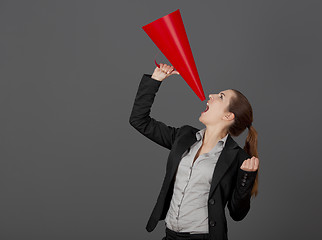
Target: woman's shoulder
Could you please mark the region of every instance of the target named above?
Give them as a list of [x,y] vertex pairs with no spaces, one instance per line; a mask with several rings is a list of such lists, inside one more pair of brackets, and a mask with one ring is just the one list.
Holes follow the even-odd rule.
[[237,147],[239,148],[238,155],[239,157],[242,161],[247,159],[250,158],[252,157],[244,150],[244,149],[239,146]]

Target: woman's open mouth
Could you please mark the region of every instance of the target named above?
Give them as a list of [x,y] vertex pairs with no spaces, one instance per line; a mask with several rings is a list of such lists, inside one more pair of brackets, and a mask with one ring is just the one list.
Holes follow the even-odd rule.
[[201,112],[203,113],[207,112],[209,110],[209,106],[207,104],[205,111]]

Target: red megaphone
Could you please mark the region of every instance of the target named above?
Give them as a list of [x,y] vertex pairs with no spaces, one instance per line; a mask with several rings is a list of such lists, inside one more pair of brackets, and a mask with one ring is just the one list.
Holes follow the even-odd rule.
[[183,23],[179,9],[142,27],[142,28],[179,73],[194,92],[200,99],[201,101],[205,101],[205,96],[198,73],[196,66],[189,43]]

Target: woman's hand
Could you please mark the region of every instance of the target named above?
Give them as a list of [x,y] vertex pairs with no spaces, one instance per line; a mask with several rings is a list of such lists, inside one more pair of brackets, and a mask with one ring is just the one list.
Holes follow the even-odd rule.
[[176,71],[173,66],[168,66],[170,65],[160,63],[160,68],[156,67],[151,77],[152,78],[159,81],[162,81],[169,76],[174,74],[178,74],[180,73]]
[[256,171],[258,169],[259,163],[259,159],[253,156],[252,158],[249,158],[245,160],[244,161],[241,166],[240,168],[245,171]]

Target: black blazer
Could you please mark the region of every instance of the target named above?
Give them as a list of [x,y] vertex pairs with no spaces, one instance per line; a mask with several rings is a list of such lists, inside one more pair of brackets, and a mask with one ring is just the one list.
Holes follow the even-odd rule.
[[[155,96],[162,82],[154,79],[148,74],[144,74],[139,85],[135,100],[129,120],[130,124],[139,132],[156,143],[170,150],[166,166],[166,172],[162,186],[154,208],[145,229],[149,232],[153,231],[160,220],[164,220],[168,211],[172,197],[176,171],[181,160],[182,154],[197,141],[196,136],[196,132],[201,130],[188,125],[177,127],[168,126],[162,122],[150,117],[151,107],[154,101]],[[239,168],[245,159],[251,158],[234,140],[228,133],[228,138],[216,164],[213,175],[208,200],[208,216],[209,234],[211,240],[227,240],[227,224],[224,207],[227,205],[231,218],[236,221],[239,221],[245,218],[250,208],[250,204],[251,192],[257,172],[245,171]]]

